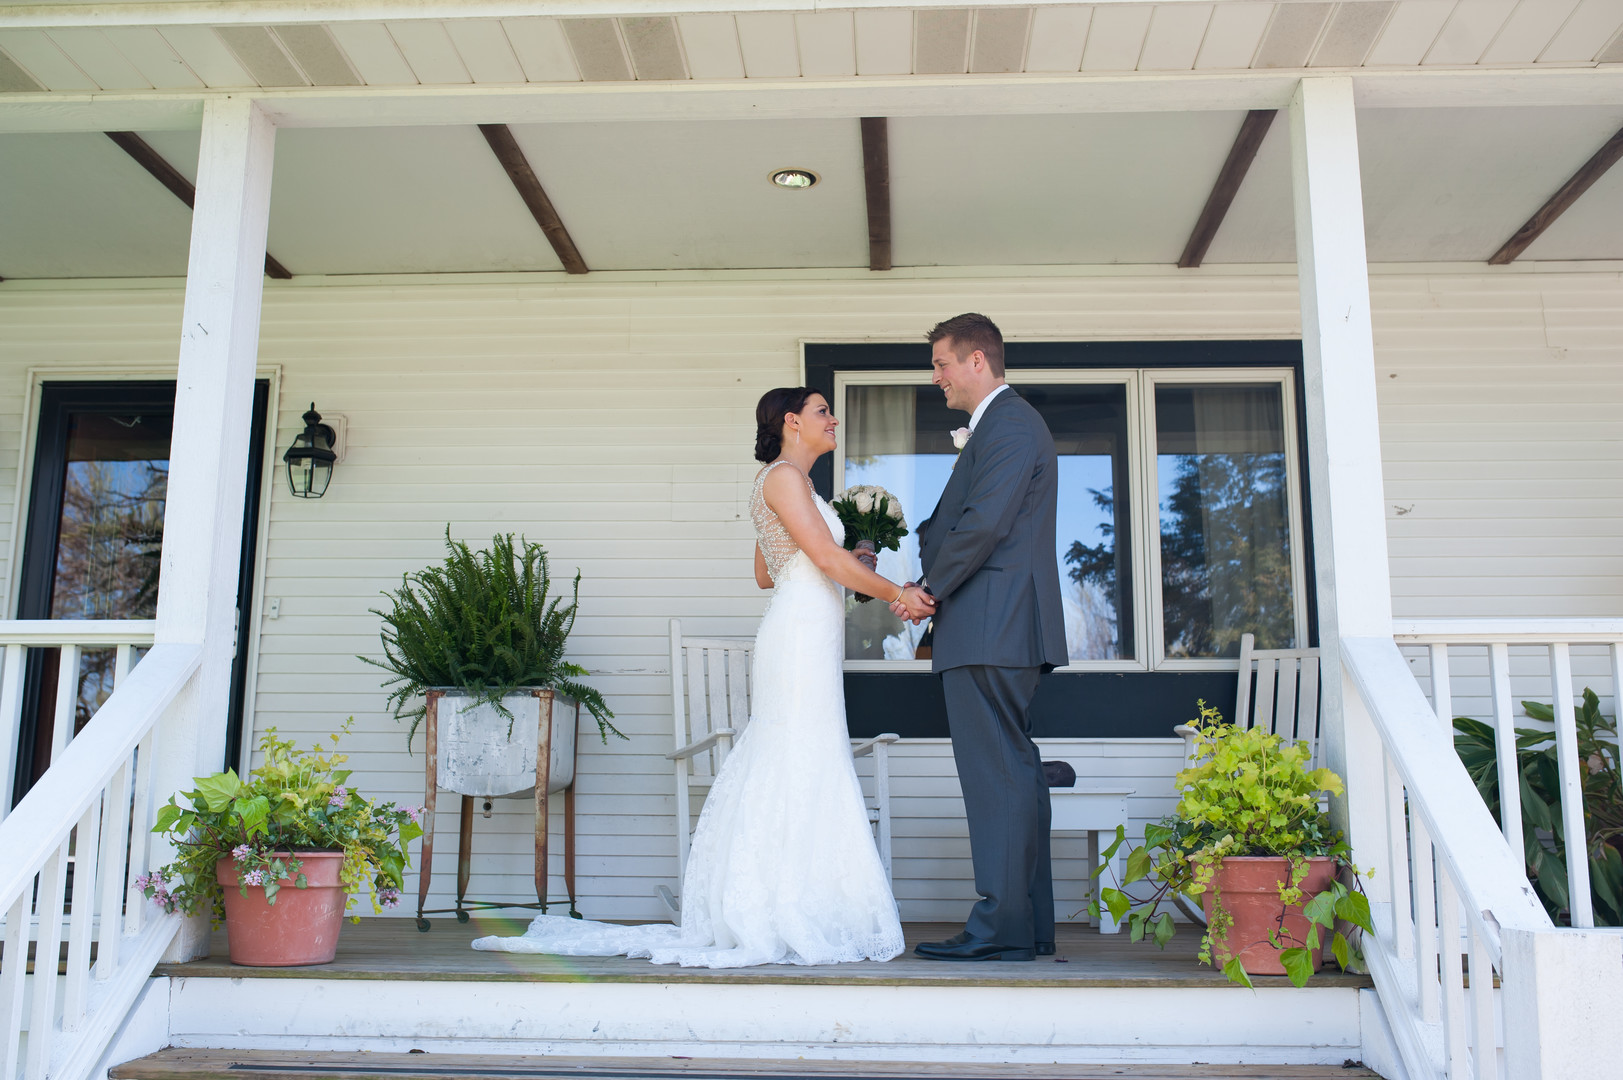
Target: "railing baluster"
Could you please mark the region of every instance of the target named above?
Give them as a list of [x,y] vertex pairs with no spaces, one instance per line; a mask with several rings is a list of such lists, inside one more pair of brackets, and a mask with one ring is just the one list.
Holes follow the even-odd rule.
[[114,689],[122,682],[132,666],[133,652],[134,646],[129,644],[120,644],[115,648]]
[[1525,851],[1519,784],[1520,775],[1511,686],[1508,644],[1496,643],[1489,646],[1489,650],[1501,825],[1507,841],[1517,853]]
[[1413,906],[1410,890],[1408,823],[1403,782],[1391,757],[1383,750],[1389,856],[1392,879],[1390,887],[1392,896],[1392,932],[1396,955],[1400,960],[1411,961],[1415,955]]
[[62,752],[72,737],[77,710],[79,681],[80,647],[74,644],[64,644],[60,650],[60,655],[51,745],[51,763],[59,760]]
[[1425,825],[1417,814],[1410,814],[1411,864],[1414,886],[1415,958],[1420,1009],[1423,1023],[1435,1023],[1439,1020],[1437,902],[1432,843]]
[[123,908],[130,843],[130,763],[127,761],[118,768],[105,791],[102,803],[101,862],[98,878],[100,897],[100,914],[97,959],[91,975],[98,980],[108,979],[117,968],[124,926]]
[[11,644],[5,647],[0,682],[0,821],[8,815],[13,800],[12,781],[16,764],[14,756],[19,745],[23,686],[23,669],[27,650],[23,645]]
[[1453,715],[1448,644],[1435,643],[1429,646],[1431,698],[1436,715],[1446,729],[1451,728]]
[[56,974],[61,948],[69,842],[65,837],[55,852],[46,862],[41,872],[35,910],[37,922],[35,957],[35,976],[32,986],[28,1044],[24,1065],[24,1080],[45,1080],[55,1033],[55,1010],[58,988]]
[[20,1036],[24,1002],[24,985],[30,929],[30,903],[32,890],[31,884],[24,888],[7,913],[3,951],[0,955],[0,1040],[0,1077],[8,1078],[18,1076]]
[[1466,927],[1469,946],[1469,1001],[1473,1080],[1498,1080],[1497,1025],[1494,998],[1494,969],[1490,951],[1479,930],[1468,922]]
[[149,731],[136,749],[133,798],[131,811],[133,822],[130,837],[130,849],[128,870],[129,888],[125,909],[125,934],[139,933],[144,925],[147,899],[133,881],[150,870],[151,835],[146,823],[152,820],[153,732]]
[[1446,865],[1441,865],[1436,881],[1438,898],[1439,926],[1439,972],[1441,988],[1441,1019],[1444,1036],[1444,1074],[1451,1080],[1466,1080],[1469,1073],[1469,1047],[1462,964],[1460,902]]
[[67,941],[66,978],[63,993],[61,1028],[65,1031],[76,1030],[83,1021],[87,1005],[91,945],[96,895],[96,872],[99,866],[98,851],[101,799],[96,799],[87,809],[77,825],[74,836],[74,867]]
[[1583,764],[1579,761],[1572,683],[1570,648],[1565,642],[1550,645],[1552,700],[1559,777],[1561,789],[1561,811],[1565,843],[1571,922],[1574,927],[1592,927],[1594,923],[1583,800]]

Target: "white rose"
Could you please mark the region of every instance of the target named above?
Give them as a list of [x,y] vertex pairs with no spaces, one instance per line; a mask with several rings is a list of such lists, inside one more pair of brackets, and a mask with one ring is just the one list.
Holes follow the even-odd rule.
[[961,451],[966,445],[972,433],[968,427],[962,427],[951,431],[951,437],[955,449]]
[[854,501],[858,511],[862,513],[867,513],[872,511],[874,504],[874,499],[872,494],[866,490],[861,490],[855,496]]
[[899,503],[893,500],[889,505],[888,510],[888,516],[905,528],[905,520],[903,514],[902,508]]

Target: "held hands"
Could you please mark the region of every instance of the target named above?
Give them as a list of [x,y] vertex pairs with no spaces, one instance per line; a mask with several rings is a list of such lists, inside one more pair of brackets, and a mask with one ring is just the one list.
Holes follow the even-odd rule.
[[936,603],[934,596],[926,592],[915,583],[909,582],[904,588],[900,597],[889,605],[894,615],[915,625],[934,614]]

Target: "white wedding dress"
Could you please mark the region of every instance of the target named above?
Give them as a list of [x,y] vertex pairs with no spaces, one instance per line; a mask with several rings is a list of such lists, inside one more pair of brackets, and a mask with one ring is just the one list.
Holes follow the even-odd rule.
[[[625,955],[693,967],[728,968],[775,963],[814,965],[893,958],[905,947],[896,905],[875,847],[847,735],[843,689],[843,600],[841,590],[800,551],[763,499],[765,477],[780,461],[760,471],[750,499],[752,521],[776,589],[757,631],[753,665],[750,721],[713,782],[695,832],[683,886],[681,924],[618,925],[543,914],[522,937],[483,937],[472,942],[475,949],[572,955]],[[844,535],[835,512],[814,493],[815,504],[833,534]]]

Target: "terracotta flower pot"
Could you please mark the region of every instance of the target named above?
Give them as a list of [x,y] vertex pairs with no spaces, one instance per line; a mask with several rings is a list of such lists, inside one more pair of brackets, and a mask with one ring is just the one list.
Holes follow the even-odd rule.
[[[1306,942],[1310,924],[1299,905],[1283,906],[1279,898],[1279,885],[1290,878],[1290,860],[1281,857],[1235,856],[1225,858],[1214,880],[1223,905],[1232,916],[1233,924],[1224,936],[1212,935],[1213,965],[1221,967],[1235,954],[1230,944],[1238,947],[1241,964],[1249,975],[1283,975],[1287,973],[1268,937],[1271,929],[1285,947],[1299,947]],[[1335,878],[1335,860],[1325,857],[1307,859],[1308,873],[1300,884],[1304,902],[1327,889]],[[1321,947],[1311,952],[1314,971],[1322,967],[1323,944],[1328,941],[1328,931],[1321,930]],[[1201,896],[1208,926],[1213,919],[1213,897],[1210,889]]]
[[[228,856],[217,862],[216,875],[224,893],[230,962],[246,966],[302,966],[333,961],[348,896],[339,882],[343,852],[299,852],[308,887],[301,889],[284,880],[273,904],[266,902],[264,886],[248,885],[246,897],[241,894],[237,864]],[[275,857],[286,859],[290,855],[279,851]]]

